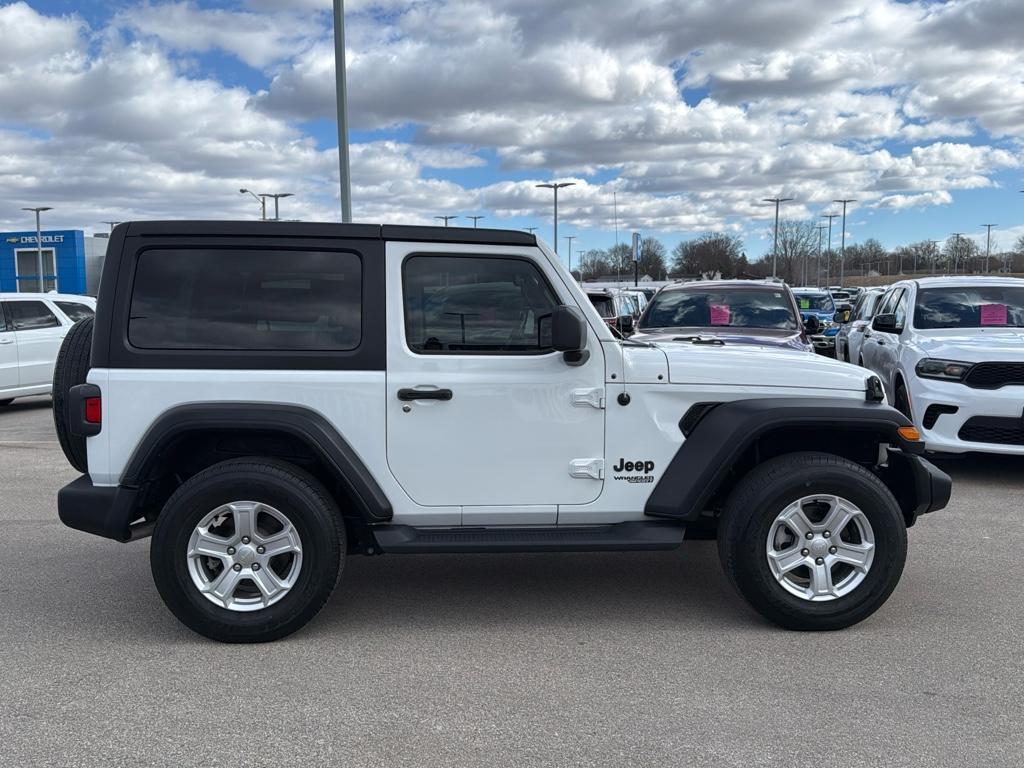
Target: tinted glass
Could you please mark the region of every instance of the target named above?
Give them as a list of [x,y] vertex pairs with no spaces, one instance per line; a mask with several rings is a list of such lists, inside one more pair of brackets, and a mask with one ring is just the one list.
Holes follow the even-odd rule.
[[0,303],[0,332],[11,330],[8,326],[7,321],[6,312],[2,303]]
[[420,353],[538,353],[551,351],[551,315],[559,301],[537,268],[527,260],[504,258],[435,256],[412,256],[404,264],[404,296],[406,337],[411,350]]
[[94,313],[93,309],[87,305],[76,302],[59,301],[55,302],[59,309],[74,322],[86,318],[93,317]]
[[902,328],[905,326],[906,320],[908,300],[909,299],[908,292],[904,290],[897,303],[894,309],[895,321],[897,327]]
[[858,302],[858,309],[856,313],[856,318],[862,320],[870,319],[873,315],[874,310],[882,294],[875,292],[876,293],[864,294]]
[[589,297],[591,302],[602,318],[611,318],[616,317],[616,309],[614,299],[609,295],[593,295],[592,293]]
[[779,289],[752,290],[748,289],[713,289],[709,290],[685,289],[664,291],[656,295],[647,309],[640,324],[641,328],[690,327],[709,327],[713,326],[767,328],[796,330],[797,319],[787,292]]
[[794,292],[796,297],[798,306],[801,311],[809,311],[825,313],[835,313],[835,306],[832,297],[827,293],[823,293],[814,292],[808,293]]
[[42,301],[11,301],[6,304],[7,312],[14,330],[29,330],[59,326],[59,322],[57,318]]
[[889,289],[883,296],[876,314],[891,314],[894,310],[897,299],[900,294],[902,289]]
[[914,326],[920,329],[997,327],[1024,327],[1024,286],[981,286],[977,287],[957,287],[928,288],[918,290],[914,315]]
[[140,254],[131,301],[129,340],[134,347],[148,349],[239,350],[283,351],[296,350],[345,351],[358,347],[361,336],[361,260],[353,253],[252,250],[203,250],[152,250]]

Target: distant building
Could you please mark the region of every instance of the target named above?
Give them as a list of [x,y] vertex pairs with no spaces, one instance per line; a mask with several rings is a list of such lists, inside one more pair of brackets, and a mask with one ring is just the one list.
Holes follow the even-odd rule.
[[[42,232],[43,273],[46,291],[56,290],[62,293],[96,295],[108,240],[105,236],[87,237],[82,230],[47,230]],[[0,292],[37,292],[39,288],[37,243],[35,231],[0,232]]]

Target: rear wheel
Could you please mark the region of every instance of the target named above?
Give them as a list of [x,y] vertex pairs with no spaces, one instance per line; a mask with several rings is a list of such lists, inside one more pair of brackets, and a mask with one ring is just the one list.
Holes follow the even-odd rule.
[[886,486],[871,472],[839,456],[821,453],[794,453],[771,459],[750,472],[737,486],[726,505],[719,527],[719,553],[723,568],[735,587],[757,612],[783,627],[796,630],[833,630],[848,627],[870,616],[884,603],[900,579],[905,561],[907,542],[905,521],[896,501]]
[[198,633],[222,642],[263,642],[285,637],[308,623],[328,600],[339,578],[346,542],[339,509],[324,487],[311,475],[288,463],[270,459],[238,459],[217,464],[186,481],[167,502],[158,518],[149,554],[155,583],[166,605],[180,621]]
[[68,393],[72,387],[85,383],[89,372],[94,318],[90,317],[78,321],[70,330],[63,340],[55,365],[52,387],[54,424],[60,446],[70,464],[81,473],[88,472],[87,462],[86,437],[72,434],[68,423],[67,404]]

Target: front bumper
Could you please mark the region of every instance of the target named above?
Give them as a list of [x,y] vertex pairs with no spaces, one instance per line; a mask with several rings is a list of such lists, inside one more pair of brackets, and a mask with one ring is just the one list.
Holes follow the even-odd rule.
[[[960,383],[925,379],[914,376],[909,384],[912,414],[929,451],[953,453],[980,452],[1014,455],[1024,455],[1024,387],[1008,386],[993,390],[972,388]],[[974,418],[1005,420],[1007,426],[1020,424],[1020,443],[990,442],[983,439],[966,439],[960,435],[967,421]],[[944,413],[938,416],[931,428],[924,428],[924,417],[932,404],[957,407],[956,413]],[[973,437],[968,430],[968,438]]]
[[913,525],[918,516],[945,508],[950,500],[952,485],[950,476],[922,457],[909,454],[897,449],[890,448],[888,452],[887,465],[882,478],[896,497],[904,514],[908,528]]
[[61,521],[70,528],[123,542],[134,539],[131,522],[137,517],[138,490],[119,486],[95,486],[88,475],[83,475],[58,491],[58,514]]

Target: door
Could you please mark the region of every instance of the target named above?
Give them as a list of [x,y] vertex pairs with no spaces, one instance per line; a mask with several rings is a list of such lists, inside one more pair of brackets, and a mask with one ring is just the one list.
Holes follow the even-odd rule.
[[54,366],[61,342],[67,330],[60,322],[54,313],[42,300],[12,299],[4,304],[9,324],[13,327],[18,349],[20,378],[20,387],[34,387],[52,384]]
[[590,356],[580,365],[570,365],[550,345],[552,310],[561,303],[575,305],[559,273],[539,251],[515,247],[388,243],[387,455],[391,471],[413,501],[422,506],[461,506],[463,524],[554,524],[559,504],[585,504],[599,497],[603,486],[604,424],[604,360],[600,345],[590,332],[587,348]]
[[[875,373],[879,373],[880,356],[887,342],[888,334],[876,331],[869,324],[865,331],[861,351],[864,366]],[[892,313],[896,301],[903,288],[892,288],[879,301],[875,315]]]
[[15,334],[12,328],[8,325],[4,305],[0,302],[0,391],[17,388],[19,384],[18,353]]

